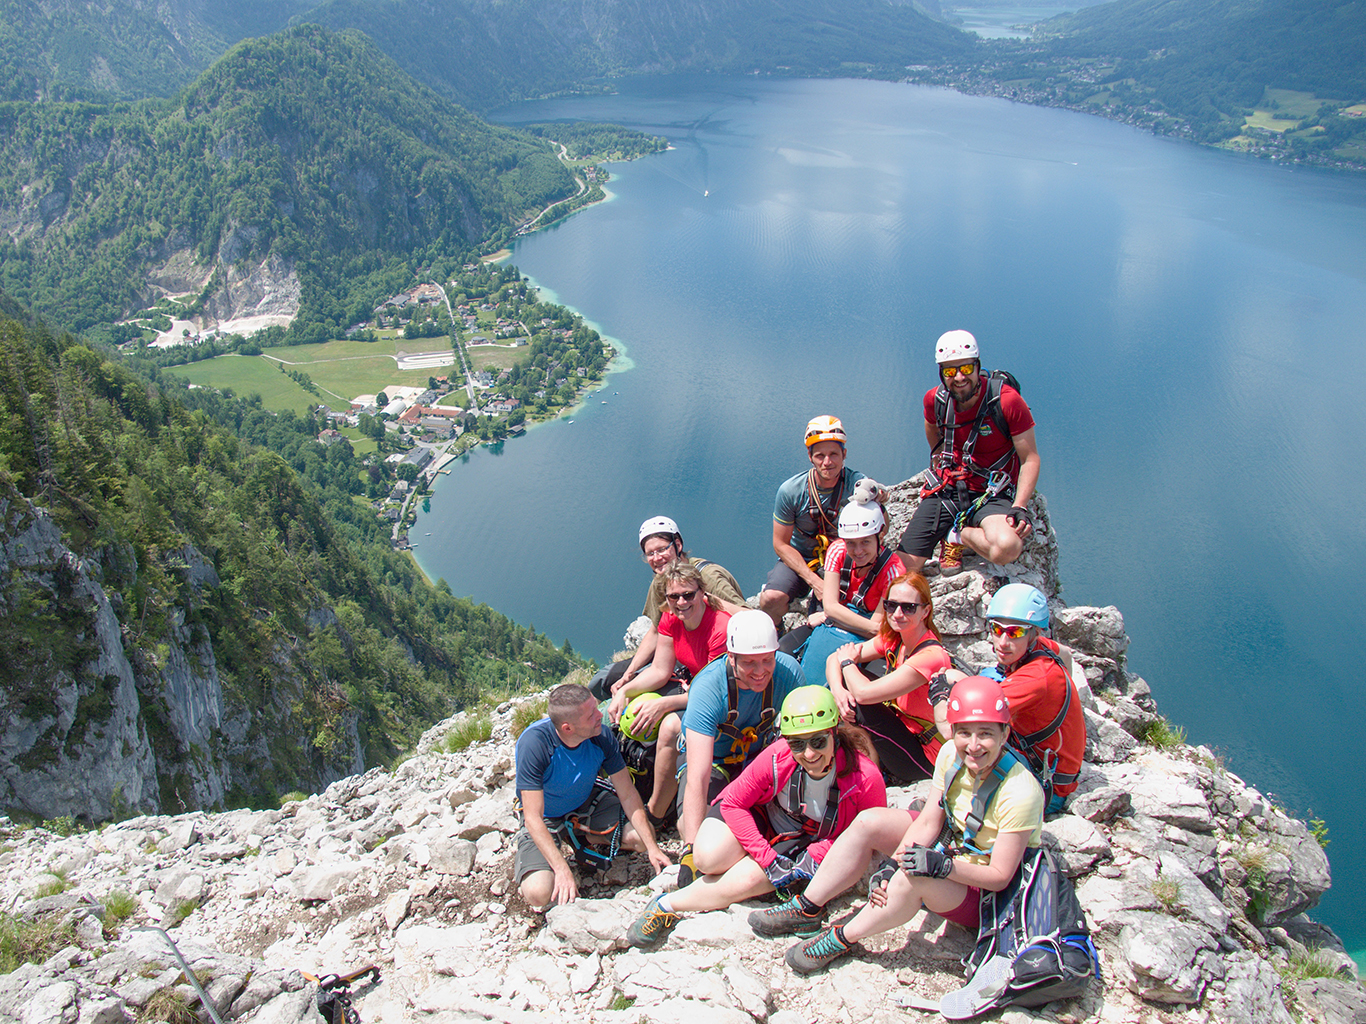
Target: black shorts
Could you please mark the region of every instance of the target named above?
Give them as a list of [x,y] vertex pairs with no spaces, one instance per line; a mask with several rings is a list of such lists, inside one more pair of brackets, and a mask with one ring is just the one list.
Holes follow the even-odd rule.
[[[946,537],[959,513],[970,506],[979,495],[969,494],[962,500],[954,492],[942,491],[922,499],[905,530],[898,546],[899,550],[914,557],[927,558],[933,553],[935,545]],[[1009,515],[1014,506],[1010,497],[998,496],[990,499],[979,509],[968,517],[967,525],[977,527],[985,518],[995,515]]]

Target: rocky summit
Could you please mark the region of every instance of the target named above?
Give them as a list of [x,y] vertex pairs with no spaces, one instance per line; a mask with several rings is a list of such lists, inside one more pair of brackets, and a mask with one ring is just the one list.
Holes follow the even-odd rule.
[[[756,902],[686,918],[658,951],[628,950],[624,934],[654,892],[672,883],[676,867],[653,879],[643,857],[620,858],[605,877],[584,879],[581,899],[541,916],[529,913],[511,882],[515,728],[535,715],[535,696],[452,718],[430,729],[408,761],[336,781],[321,793],[273,810],[140,817],[66,837],[5,822],[0,875],[7,936],[55,928],[45,959],[0,976],[0,1024],[114,1024],[195,1019],[283,1024],[320,1021],[317,979],[375,966],[379,972],[351,984],[351,1007],[365,1024],[443,1024],[456,1021],[735,1022],[901,1022],[916,1016],[894,1005],[899,994],[936,997],[960,986],[972,935],[923,911],[909,925],[868,941],[863,952],[807,979],[790,972],[781,958],[791,939],[759,939],[745,923]],[[1074,879],[1101,953],[1103,977],[1084,997],[1037,1010],[1007,1009],[993,1018],[1013,1022],[1366,1022],[1366,995],[1337,936],[1307,915],[1330,885],[1329,862],[1314,834],[1228,770],[1208,748],[1186,746],[1158,715],[1147,684],[1126,669],[1124,621],[1116,608],[1063,607],[1054,606],[1054,636],[1072,649],[1089,732],[1084,776],[1066,811],[1045,824],[1045,840]],[[960,575],[931,577],[937,618],[952,649],[968,663],[986,664],[984,608],[1005,574],[1056,595],[1056,544],[1042,498],[1033,505],[1039,535],[1009,572],[969,561]],[[491,737],[451,754],[447,740],[473,717],[488,717]],[[893,536],[905,524],[916,480],[893,494]],[[831,907],[835,921],[867,894],[857,886]],[[907,806],[927,785],[888,791],[892,805]],[[662,844],[676,857],[680,842],[671,831]]]

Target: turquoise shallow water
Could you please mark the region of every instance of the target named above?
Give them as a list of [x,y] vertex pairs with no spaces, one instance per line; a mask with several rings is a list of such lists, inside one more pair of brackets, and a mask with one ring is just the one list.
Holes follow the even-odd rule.
[[918,398],[933,382],[932,341],[948,327],[973,329],[989,361],[1017,373],[1037,419],[1045,492],[1061,537],[1067,600],[1119,606],[1132,638],[1129,667],[1150,681],[1164,713],[1225,755],[1233,769],[1301,814],[1310,809],[1328,821],[1336,886],[1320,912],[1354,948],[1366,947],[1366,918],[1349,894],[1366,876],[1358,792],[1366,781],[1355,743],[1324,742],[1329,729],[1352,738],[1366,714],[1353,621],[1366,538],[1359,512],[1366,415],[1358,390],[1366,362],[1366,181],[1289,169],[1148,136],[1103,119],[885,82],[662,79],[624,84],[620,95],[528,104],[501,113],[508,122],[568,118],[620,121],[671,138],[673,151],[614,168],[613,199],[518,243],[513,262],[627,350],[633,369],[616,374],[573,418],[538,427],[497,454],[481,450],[441,482],[417,555],[429,574],[603,660],[640,606],[648,572],[634,553],[635,526],[650,514],[674,515],[693,551],[726,564],[753,594],[771,563],[770,518],[776,483],[803,467],[802,426],[814,413],[840,414],[851,434],[850,463],[881,480],[902,480],[926,464]]

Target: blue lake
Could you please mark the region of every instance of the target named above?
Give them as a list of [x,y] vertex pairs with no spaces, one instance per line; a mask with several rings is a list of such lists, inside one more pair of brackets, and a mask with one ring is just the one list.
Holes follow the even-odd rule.
[[676,517],[691,550],[728,566],[752,594],[769,568],[772,497],[779,480],[805,467],[801,428],[816,413],[840,415],[851,435],[850,464],[885,482],[904,479],[926,465],[919,396],[934,383],[932,343],[942,331],[963,326],[978,335],[987,364],[1015,372],[1038,422],[1042,483],[1061,540],[1066,600],[1119,606],[1133,641],[1128,666],[1150,681],[1163,712],[1288,808],[1328,820],[1336,886],[1318,913],[1355,949],[1366,948],[1366,914],[1350,894],[1366,877],[1360,798],[1366,775],[1355,732],[1366,719],[1352,611],[1366,554],[1361,501],[1366,408],[1359,394],[1366,354],[1366,179],[1282,167],[1145,135],[1106,120],[921,87],[869,82],[694,78],[626,82],[619,95],[529,103],[500,113],[505,122],[576,119],[622,122],[671,139],[673,151],[613,168],[612,199],[519,242],[512,261],[555,298],[577,309],[625,353],[621,370],[576,413],[454,468],[415,534],[426,572],[601,661],[619,645],[622,628],[639,610],[648,577],[635,549],[635,527],[650,514]]

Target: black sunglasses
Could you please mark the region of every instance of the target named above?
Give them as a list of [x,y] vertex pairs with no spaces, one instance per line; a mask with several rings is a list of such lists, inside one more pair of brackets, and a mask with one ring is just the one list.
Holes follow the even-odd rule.
[[889,599],[884,599],[884,605],[886,610],[886,614],[890,615],[899,610],[904,614],[908,616],[915,614],[923,603],[917,602],[910,602],[896,601]]
[[828,731],[813,736],[803,737],[785,737],[786,741],[792,754],[800,754],[808,747],[818,752],[824,751],[830,743],[832,737]]

